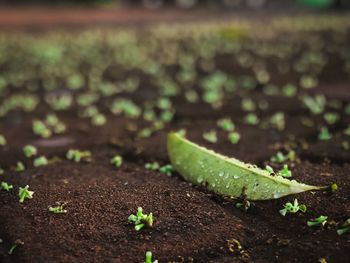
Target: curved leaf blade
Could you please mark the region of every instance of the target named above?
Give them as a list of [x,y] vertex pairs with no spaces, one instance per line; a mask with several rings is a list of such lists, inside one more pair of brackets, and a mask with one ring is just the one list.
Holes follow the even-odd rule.
[[238,197],[244,192],[247,198],[251,200],[261,200],[276,199],[284,196],[303,192],[311,190],[320,190],[326,188],[308,185],[293,180],[289,180],[279,176],[272,176],[266,171],[259,168],[254,165],[244,163],[234,158],[230,158],[198,145],[173,132],[168,134],[167,143],[168,154],[172,165],[182,176],[186,180],[197,185],[205,184],[211,190],[220,194],[229,196]]

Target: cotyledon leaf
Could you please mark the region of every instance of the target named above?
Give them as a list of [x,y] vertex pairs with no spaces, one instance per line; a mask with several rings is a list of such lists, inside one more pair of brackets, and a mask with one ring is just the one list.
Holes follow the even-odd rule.
[[322,187],[307,185],[293,180],[289,180],[279,176],[271,176],[269,172],[259,168],[251,164],[244,163],[234,158],[227,157],[193,143],[177,133],[172,132],[168,134],[167,143],[168,154],[172,165],[182,176],[185,180],[198,185],[205,184],[211,190],[220,194],[229,196],[238,197],[244,193],[247,199],[254,200],[261,200],[276,199],[288,195],[311,190],[320,190],[326,187]]

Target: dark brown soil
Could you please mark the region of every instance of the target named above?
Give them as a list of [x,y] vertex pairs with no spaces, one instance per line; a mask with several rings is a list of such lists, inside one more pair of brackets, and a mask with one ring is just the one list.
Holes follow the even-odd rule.
[[[290,98],[279,96],[267,96],[259,86],[248,93],[238,92],[225,98],[222,109],[214,109],[201,102],[189,104],[180,96],[171,99],[176,110],[175,118],[160,131],[147,138],[137,139],[134,127],[144,127],[144,120],[112,115],[105,111],[108,121],[102,128],[91,126],[88,120],[79,118],[76,108],[56,113],[70,127],[65,134],[42,140],[31,132],[31,122],[34,117],[43,117],[48,110],[47,105],[41,105],[32,114],[15,111],[0,119],[0,133],[6,137],[8,145],[0,148],[0,165],[6,172],[0,179],[14,185],[12,192],[0,191],[0,237],[3,241],[0,245],[0,262],[144,262],[145,252],[150,250],[159,262],[326,262],[350,262],[350,234],[337,235],[336,230],[350,215],[350,152],[341,148],[341,143],[350,139],[341,132],[349,125],[350,116],[344,114],[343,109],[330,109],[342,115],[340,121],[330,129],[336,135],[329,141],[317,140],[319,126],[307,127],[301,125],[301,119],[310,115],[300,101],[300,96],[306,92],[299,89],[297,96]],[[310,192],[270,201],[254,202],[247,212],[235,208],[235,200],[224,198],[183,181],[178,173],[170,176],[144,169],[145,162],[158,161],[161,165],[169,162],[166,151],[166,136],[168,131],[185,128],[189,139],[216,151],[263,167],[278,150],[295,149],[298,157],[292,168],[294,180],[316,185],[329,185],[336,182],[340,190],[332,194],[326,191]],[[275,129],[261,129],[244,123],[244,112],[241,108],[241,98],[247,95],[255,101],[262,99],[270,104],[267,110],[256,110],[257,114],[263,119],[277,111],[283,111],[286,116],[286,127],[282,132]],[[350,102],[349,91],[350,78],[338,66],[325,69],[319,77],[322,84],[306,93],[326,94],[328,100],[339,99],[343,106]],[[217,119],[225,116],[232,117],[242,138],[236,146],[228,142],[226,133],[218,130],[218,143],[211,144],[202,139],[202,133],[215,128]],[[154,215],[154,226],[137,232],[126,218],[140,207]],[[40,155],[45,155],[50,159],[56,158],[54,163],[40,168],[32,168],[31,161],[23,156],[22,149],[27,143],[38,147]],[[72,148],[92,151],[92,162],[74,163],[65,159],[66,151]],[[295,198],[308,207],[307,213],[281,216],[279,212],[283,205]],[[216,56],[216,65],[220,70],[237,75],[241,70],[232,61],[233,54]],[[27,200],[22,204],[18,203],[17,188],[28,184],[35,193],[32,200]],[[142,89],[129,96],[137,101],[145,99],[139,94],[151,94],[152,90],[146,77],[141,79]],[[305,222],[320,215],[328,215],[328,223],[325,227],[309,228]],[[48,207],[59,201],[66,202],[67,214],[57,214],[48,213]],[[295,79],[295,73],[283,75],[273,69],[272,81],[284,83]],[[110,164],[110,159],[117,154],[122,155],[124,160],[122,167],[117,169]],[[229,251],[229,243],[238,239],[244,250]],[[29,168],[22,172],[15,172],[13,168],[17,161],[21,161]],[[8,255],[8,251],[17,238],[23,241],[23,245],[18,246],[12,255]],[[340,58],[335,55],[327,57],[329,65],[335,65]],[[316,122],[322,123],[322,116],[312,116]],[[348,37],[342,44],[348,45],[350,41]],[[327,37],[320,34],[327,44]]]

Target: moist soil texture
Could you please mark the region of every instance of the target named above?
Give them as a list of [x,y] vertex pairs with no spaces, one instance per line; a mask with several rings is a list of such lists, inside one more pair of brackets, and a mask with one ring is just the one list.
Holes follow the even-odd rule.
[[[241,19],[217,23],[157,24],[141,28],[85,29],[81,31],[15,32],[2,33],[0,40],[0,180],[14,186],[7,192],[3,185],[0,192],[0,262],[144,262],[147,250],[153,253],[153,261],[170,262],[350,262],[350,231],[344,223],[350,218],[350,90],[350,24],[348,14],[330,15],[329,14],[271,18],[262,24]],[[166,142],[167,132],[185,130],[187,138],[205,147],[263,168],[268,165],[278,172],[286,163],[292,174],[291,179],[312,185],[333,186],[333,190],[313,191],[268,201],[252,201],[222,196],[184,181],[178,173],[169,169]],[[127,218],[142,206],[144,213],[153,213],[154,224],[137,231]],[[281,215],[280,211],[287,202],[296,200],[307,207],[307,211]],[[19,203],[19,189],[28,185],[34,195]],[[90,151],[78,161],[69,159],[68,150]],[[234,122],[234,128],[224,130],[218,124],[224,117]],[[33,145],[37,150],[36,156],[26,157],[23,150],[26,145]],[[322,216],[327,216],[326,223],[308,227],[307,222]],[[48,209],[63,204],[64,213],[54,213]],[[111,161],[118,154],[122,159],[121,165],[114,165]],[[48,161],[38,166],[35,159],[44,155]],[[280,158],[273,158],[279,152]]]

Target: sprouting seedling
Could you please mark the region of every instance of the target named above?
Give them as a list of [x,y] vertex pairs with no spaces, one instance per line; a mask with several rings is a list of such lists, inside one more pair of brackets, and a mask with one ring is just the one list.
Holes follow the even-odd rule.
[[256,109],[256,105],[255,105],[254,101],[249,98],[246,98],[242,100],[242,105],[241,103],[242,110],[247,111],[254,111]]
[[253,113],[250,113],[246,115],[244,121],[246,124],[253,125],[257,125],[259,123],[259,119],[257,115]]
[[19,161],[16,163],[15,170],[17,172],[21,172],[25,170],[25,167],[23,163]]
[[238,132],[229,132],[228,136],[228,140],[233,144],[237,144],[239,141],[241,136],[240,135]]
[[116,167],[118,168],[121,167],[123,161],[122,156],[118,155],[117,155],[113,157],[110,162]]
[[44,166],[48,164],[48,161],[46,157],[45,156],[41,156],[37,158],[36,158],[33,163],[34,167]]
[[18,194],[20,199],[19,200],[20,203],[22,203],[26,200],[24,199],[32,199],[33,197],[34,191],[28,191],[29,187],[27,184],[26,186],[22,188],[21,186],[19,189],[19,194]]
[[151,163],[146,163],[145,166],[146,169],[154,171],[158,170],[160,167],[159,163],[157,162],[153,162]]
[[13,185],[9,184],[6,182],[2,181],[0,185],[0,188],[5,191],[11,191],[9,190],[13,189]]
[[67,213],[67,210],[64,209],[65,203],[57,203],[57,206],[49,206],[49,211],[55,214]]
[[144,226],[152,227],[153,223],[153,217],[152,213],[147,214],[143,214],[143,211],[141,207],[138,207],[136,215],[132,214],[128,217],[128,221],[130,222],[134,222],[135,228],[136,232],[137,231],[141,230]]
[[212,143],[216,143],[218,139],[217,140],[217,136],[216,131],[212,130],[211,131],[203,133],[203,137],[202,135],[203,139],[204,139],[209,142]]
[[296,200],[295,198],[293,203],[289,202],[288,201],[285,205],[284,203],[284,208],[280,210],[279,211],[282,216],[284,216],[288,213],[298,213],[296,212],[300,211],[304,213],[305,213],[307,209],[306,205],[302,204],[299,205],[297,198]]
[[278,175],[284,177],[292,177],[292,172],[289,170],[288,165],[285,164],[283,167],[284,168],[280,170],[277,174]]
[[169,176],[171,176],[173,171],[173,166],[171,164],[167,164],[159,168],[159,170],[160,172],[165,174]]
[[324,226],[327,222],[328,216],[324,216],[322,215],[317,218],[313,219],[309,221],[307,221],[307,225],[310,227],[319,226]]
[[34,120],[32,125],[32,129],[34,133],[34,134],[39,135],[44,138],[48,138],[51,137],[52,133],[47,127],[44,122],[43,122],[39,120]]
[[22,240],[18,239],[17,239],[11,247],[8,252],[9,255],[12,255],[16,248],[20,245],[24,245],[24,242]]
[[350,231],[350,218],[348,218],[341,226],[338,230],[337,228],[337,233],[338,235],[342,235]]
[[103,114],[99,113],[94,115],[93,115],[91,119],[91,123],[95,126],[102,126],[106,123],[107,119],[106,118]]
[[283,112],[277,112],[271,116],[269,120],[272,126],[278,130],[284,130],[285,126],[285,116]]
[[332,138],[332,134],[329,131],[327,127],[322,127],[320,132],[318,136],[318,139],[323,141],[330,140]]
[[326,105],[326,98],[322,95],[318,95],[314,97],[308,96],[306,96],[302,97],[302,100],[305,106],[309,109],[311,113],[317,115],[317,114],[321,114],[324,110]]
[[24,155],[28,158],[29,158],[36,155],[37,154],[37,150],[36,147],[35,147],[31,145],[26,145],[23,149]]
[[340,118],[338,113],[334,112],[328,112],[324,114],[324,118],[327,123],[327,124],[332,125],[336,123],[339,119]]
[[89,151],[82,151],[73,149],[69,149],[66,155],[66,158],[75,162],[80,162],[82,159],[91,157],[91,152]]
[[292,150],[286,154],[286,155],[281,152],[280,151],[276,153],[276,155],[271,157],[271,161],[277,163],[282,163],[288,160],[294,162],[296,158],[296,155],[294,151]]
[[151,251],[147,251],[146,254],[146,256],[145,263],[158,263],[158,260],[152,261],[152,252]]
[[350,136],[350,124],[344,131],[344,133],[345,135]]
[[0,146],[5,146],[7,143],[6,139],[1,133],[0,135]]
[[231,119],[229,118],[221,118],[223,119],[219,119],[217,122],[218,127],[219,127],[224,131],[228,132],[232,132],[235,128],[235,126]]
[[200,146],[174,133],[168,133],[167,147],[168,153],[171,163],[176,171],[180,173],[185,180],[197,185],[206,185],[208,189],[220,194],[233,197],[240,197],[243,192],[248,200],[261,200],[276,199],[287,195],[294,194],[311,190],[322,190],[326,187],[319,187],[304,184],[278,176],[271,176],[269,172],[261,169],[251,164],[244,163],[234,158],[230,158],[217,153]]

